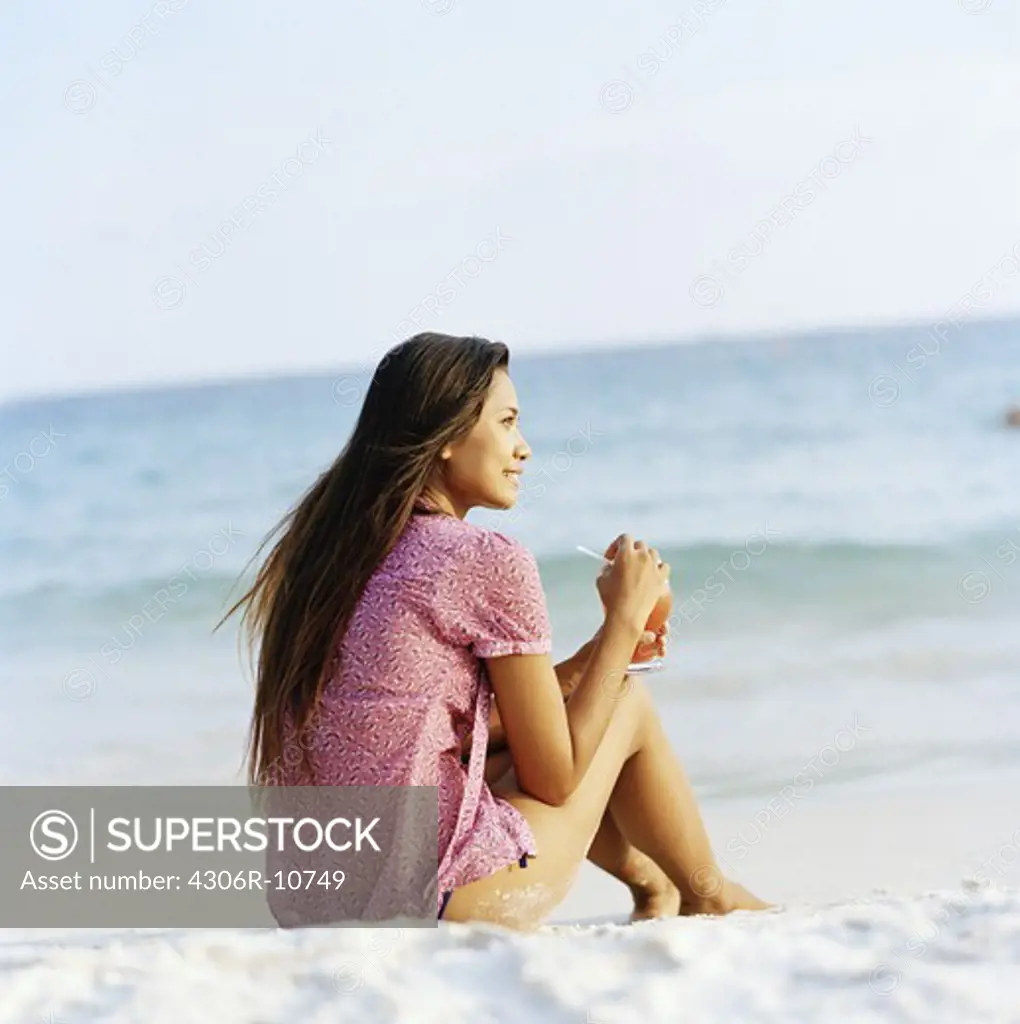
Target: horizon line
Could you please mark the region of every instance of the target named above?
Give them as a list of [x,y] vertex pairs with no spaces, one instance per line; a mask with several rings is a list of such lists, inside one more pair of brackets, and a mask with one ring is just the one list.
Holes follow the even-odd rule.
[[[627,343],[621,341],[587,342],[575,347],[567,345],[537,350],[526,350],[515,356],[511,348],[511,362],[552,360],[558,357],[582,355],[586,353],[608,354],[639,349],[649,349],[712,344],[758,343],[772,341],[782,338],[803,340],[818,336],[830,337],[863,332],[931,327],[934,322],[928,319],[903,319],[793,328],[779,327],[692,335],[670,338],[649,337]],[[24,393],[0,398],[0,409],[41,402],[89,399],[116,395],[121,396],[230,387],[241,384],[265,381],[306,380],[329,376],[334,373],[367,372],[383,357],[381,353],[374,362],[349,362],[308,367],[303,369],[259,370],[222,376],[173,378],[157,381],[141,380],[106,386],[93,386],[78,390]],[[1020,322],[1020,312],[969,318],[961,327],[1001,323]]]

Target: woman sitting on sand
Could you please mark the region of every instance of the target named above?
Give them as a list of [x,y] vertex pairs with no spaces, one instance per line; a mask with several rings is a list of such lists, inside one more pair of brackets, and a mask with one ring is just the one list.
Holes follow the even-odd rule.
[[[280,525],[282,533],[240,605],[260,649],[248,768],[250,783],[265,782],[281,763],[283,785],[418,785],[439,787],[438,913],[449,922],[485,921],[515,928],[534,928],[562,901],[586,856],[624,881],[634,892],[637,916],[726,912],[767,906],[718,870],[690,787],[643,684],[624,672],[639,641],[665,642],[643,630],[670,571],[654,549],[624,533],[615,543],[614,564],[597,581],[607,616],[595,637],[565,663],[552,665],[550,624],[535,558],[519,542],[465,521],[470,508],[511,509],[517,498],[520,472],[531,453],[521,433],[507,347],[483,339],[423,333],[393,348],[379,364],[348,445]],[[494,697],[506,750],[487,750]]]

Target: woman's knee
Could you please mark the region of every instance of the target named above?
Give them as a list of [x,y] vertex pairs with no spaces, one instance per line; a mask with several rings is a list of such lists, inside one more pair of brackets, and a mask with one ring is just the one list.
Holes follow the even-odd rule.
[[631,686],[631,695],[643,714],[654,710],[654,703],[652,697],[645,681],[639,676],[628,676],[628,681]]
[[[517,805],[540,831],[549,828],[562,831],[567,835],[594,837],[624,763],[643,746],[649,725],[657,714],[650,694],[642,679],[629,675],[606,734],[584,776],[573,793],[564,804],[554,807],[540,802],[518,790],[515,777],[506,777],[494,786],[493,790]],[[580,853],[581,861],[587,851],[587,844]]]
[[621,717],[627,719],[628,731],[632,733],[636,741],[640,741],[648,722],[654,719],[657,715],[652,697],[644,680],[637,676],[632,675],[627,677],[624,691],[620,699],[621,703],[619,711],[623,713]]
[[585,831],[590,824],[592,836],[597,828],[624,764],[632,756],[644,745],[648,724],[656,713],[648,689],[640,678],[628,675],[626,691],[622,692],[609,727],[585,775],[575,792],[567,803],[571,811],[583,816]]

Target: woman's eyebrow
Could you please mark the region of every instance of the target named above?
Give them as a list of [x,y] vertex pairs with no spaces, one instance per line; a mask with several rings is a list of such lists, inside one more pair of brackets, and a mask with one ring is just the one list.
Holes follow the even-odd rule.
[[502,411],[512,411],[515,415],[519,414],[519,409],[514,406],[503,407]]

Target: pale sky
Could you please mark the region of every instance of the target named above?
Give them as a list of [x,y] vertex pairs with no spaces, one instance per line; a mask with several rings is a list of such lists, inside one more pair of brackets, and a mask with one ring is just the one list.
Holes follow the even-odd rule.
[[[1,180],[5,200],[0,292],[4,357],[0,396],[322,368],[375,360],[399,338],[420,329],[481,334],[507,342],[514,353],[750,331],[939,318],[1020,240],[1020,9],[1014,0],[707,0],[491,4],[470,0],[316,0],[292,5],[233,0],[115,0],[75,5],[44,0],[0,12]],[[1005,275],[981,314],[1020,313],[1020,273]],[[813,173],[822,185],[789,211],[780,204]],[[727,254],[742,247],[755,254],[738,267]],[[776,212],[764,244],[751,233]]]

